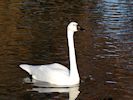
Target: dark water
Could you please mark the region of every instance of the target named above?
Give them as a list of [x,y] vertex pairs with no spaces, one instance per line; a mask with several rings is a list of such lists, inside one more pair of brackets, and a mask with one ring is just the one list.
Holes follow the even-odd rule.
[[[133,100],[133,0],[1,0],[0,3],[0,100],[74,100],[75,97],[78,100]],[[54,89],[37,87],[32,84],[25,83],[23,79],[29,75],[18,67],[20,63],[39,64],[46,64],[54,62],[58,62],[69,67],[68,52],[66,36],[66,27],[70,21],[77,21],[80,25],[87,30],[83,32],[77,32],[75,35],[75,45],[77,57],[77,62],[81,79],[80,87],[70,88],[58,88]]]

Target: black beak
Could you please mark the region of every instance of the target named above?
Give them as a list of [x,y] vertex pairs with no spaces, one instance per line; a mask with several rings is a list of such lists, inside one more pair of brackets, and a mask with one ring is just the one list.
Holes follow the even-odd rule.
[[77,28],[78,26],[78,30],[82,31],[86,30],[78,25]]

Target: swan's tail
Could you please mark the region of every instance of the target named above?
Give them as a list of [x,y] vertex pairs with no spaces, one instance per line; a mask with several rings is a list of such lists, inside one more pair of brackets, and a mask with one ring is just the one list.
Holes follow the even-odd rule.
[[31,75],[31,72],[30,65],[25,64],[21,64],[19,65],[20,67],[21,68],[27,72]]

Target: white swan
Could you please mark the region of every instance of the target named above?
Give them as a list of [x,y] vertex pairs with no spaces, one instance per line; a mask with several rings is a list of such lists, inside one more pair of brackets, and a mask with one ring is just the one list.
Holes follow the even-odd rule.
[[69,52],[70,66],[70,70],[64,66],[60,64],[56,63],[51,64],[47,65],[40,65],[36,66],[25,64],[21,64],[20,66],[23,70],[27,71],[31,76],[32,74],[32,78],[36,80],[47,82],[53,84],[54,84],[61,87],[69,87],[79,84],[80,80],[80,79],[77,67],[75,54],[74,43],[73,37],[74,33],[74,32],[78,31],[78,23],[74,22],[72,22],[68,25],[67,30],[67,34],[68,42]]

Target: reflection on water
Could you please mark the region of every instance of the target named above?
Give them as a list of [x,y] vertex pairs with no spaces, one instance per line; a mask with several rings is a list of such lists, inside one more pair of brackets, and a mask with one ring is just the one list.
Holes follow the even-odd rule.
[[51,93],[55,92],[60,93],[68,93],[69,95],[69,99],[67,100],[75,100],[77,97],[79,93],[79,89],[78,91],[79,87],[63,88],[57,88],[59,87],[53,88],[42,88],[38,87],[40,88],[32,88],[31,92],[32,91],[36,91],[40,93]]
[[[59,87],[55,85],[47,83],[48,82],[43,82],[32,79],[32,80],[29,78],[24,78],[24,82],[28,84],[28,83],[33,85],[34,87],[30,89],[27,89],[27,92],[31,93],[29,92],[33,93],[31,92],[37,92],[41,94],[43,94],[50,93],[48,94],[56,93],[60,93],[65,94],[63,93],[68,94],[69,94],[68,98],[70,99],[68,100],[75,100],[79,94],[80,93],[79,88],[79,86],[69,87],[71,88],[66,87],[62,88],[64,87]],[[24,99],[29,99],[27,97]],[[34,95],[36,95],[35,93]]]
[[69,88],[32,88],[32,91],[36,91],[40,93],[51,93],[55,92],[62,93],[68,93],[69,95],[69,99],[67,100],[75,100],[77,97],[79,93],[78,89],[80,88],[78,87],[73,87]]
[[[61,0],[57,1],[53,0],[13,0],[15,1],[7,0],[1,0],[0,3],[0,74],[1,72],[0,79],[0,100],[10,100],[8,99],[17,100],[31,100],[39,98],[40,99],[52,99],[57,100],[61,99],[64,100],[69,98],[70,100],[71,94],[75,93],[75,97],[78,96],[76,100],[107,100],[111,99],[116,100],[133,100],[133,77],[133,34],[133,0],[72,0]],[[58,62],[69,67],[68,54],[66,35],[66,26],[71,20],[77,21],[80,25],[87,29],[85,32],[77,32],[75,35],[75,45],[77,56],[77,62],[81,79],[81,83],[79,88],[80,94],[78,95],[78,88],[73,90],[67,88],[65,93],[54,93],[52,92],[57,90],[49,89],[34,86],[36,84],[27,84],[22,80],[29,74],[27,74],[17,66],[21,63],[38,64],[45,64],[49,63]],[[53,93],[47,93],[46,92],[47,89],[51,92]],[[70,95],[68,98],[68,94]]]
[[[79,86],[75,86],[71,87],[67,88],[69,87],[66,87],[62,88],[64,87],[59,87],[53,84],[50,84],[46,82],[39,81],[32,79],[32,80],[29,78],[24,78],[24,82],[28,84],[28,83],[33,85],[34,87],[30,89],[27,89],[28,94],[29,93],[36,92],[41,94],[45,94],[43,95],[48,94],[58,93],[63,94],[69,94],[68,99],[69,100],[75,100],[79,94],[80,93],[79,88]],[[26,99],[28,99],[28,97],[23,98]],[[54,98],[52,98],[50,96],[49,100],[50,98],[52,99]],[[37,94],[33,94],[34,96]],[[59,100],[59,97],[58,98]]]

